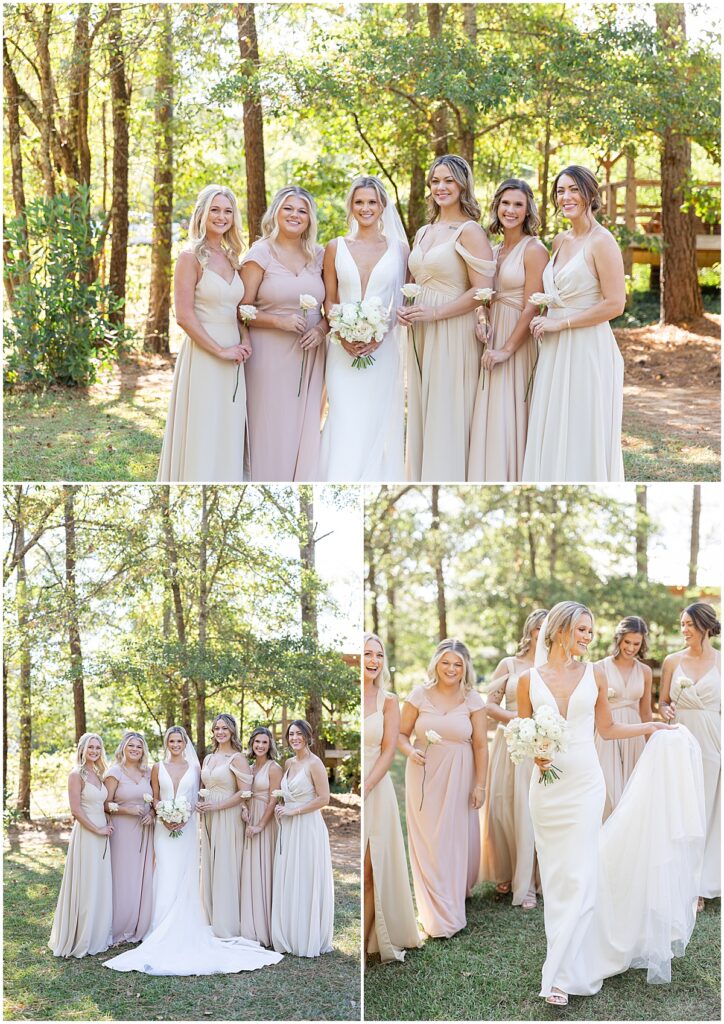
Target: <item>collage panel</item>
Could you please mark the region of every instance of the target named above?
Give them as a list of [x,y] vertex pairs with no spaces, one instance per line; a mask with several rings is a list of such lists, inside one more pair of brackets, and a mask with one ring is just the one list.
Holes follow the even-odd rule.
[[365,489],[364,816],[365,1020],[547,1020],[553,1006],[571,1005],[576,1020],[718,1019],[720,1000],[720,493],[714,485],[503,486],[482,488],[434,484],[415,488],[384,486]]
[[4,514],[6,591],[4,609],[5,983],[6,1017],[17,1019],[147,1020],[360,1020],[360,747],[361,507],[357,488],[301,487],[6,485]]

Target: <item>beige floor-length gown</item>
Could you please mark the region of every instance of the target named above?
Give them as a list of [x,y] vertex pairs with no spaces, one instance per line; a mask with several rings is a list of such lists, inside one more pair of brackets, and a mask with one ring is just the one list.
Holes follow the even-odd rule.
[[[645,737],[635,737],[628,739],[604,740],[596,731],[594,740],[606,786],[606,798],[604,806],[603,820],[606,820],[620,800],[624,788],[645,746]],[[609,698],[609,705],[614,722],[622,724],[641,724],[639,704],[644,693],[645,685],[643,666],[636,660],[628,680],[624,680],[612,657],[606,657],[603,662],[608,688],[615,690],[615,697]]]
[[[505,724],[498,723],[490,751],[485,803],[481,813],[481,859],[479,881],[501,883],[512,882],[512,905],[520,905],[529,893],[540,891],[533,826],[530,814],[528,793],[534,765],[531,758],[515,766],[509,756],[504,734]],[[517,715],[517,685],[520,674],[529,667],[513,657],[506,659],[508,671],[505,687],[505,708]]]
[[[465,481],[469,451],[470,431],[480,368],[481,346],[475,337],[476,311],[464,315],[417,325],[408,331],[407,371],[408,409],[406,456],[406,473],[408,480],[439,481]],[[495,270],[494,262],[474,257],[458,239],[466,224],[462,224],[451,234],[449,239],[425,252],[419,247],[427,227],[418,231],[409,259],[409,269],[416,283],[422,285],[422,292],[416,300],[417,304],[439,307],[458,298],[471,287],[467,267],[492,278]]]
[[[422,945],[416,922],[398,806],[393,783],[387,772],[365,800],[363,848],[365,856],[369,847],[373,874],[375,917],[366,953],[379,952],[382,961],[403,960],[406,948],[415,948]],[[380,687],[377,694],[376,710],[364,719],[364,769],[366,779],[380,755],[384,726],[384,703],[387,695]]]
[[[244,937],[256,940],[266,947],[271,945],[271,918],[274,860],[277,828],[276,819],[273,814],[262,832],[252,836],[247,833],[242,861],[241,884],[241,933]],[[252,798],[248,803],[251,825],[257,825],[261,821],[270,799],[270,785],[269,772],[272,761],[267,761],[253,777]]]
[[[108,837],[94,834],[75,820],[72,829],[61,886],[48,945],[56,956],[78,958],[106,950],[111,943],[113,914],[111,857],[108,851]],[[103,807],[108,794],[105,785],[95,786],[92,782],[83,780],[80,801],[82,810],[92,823],[101,828],[108,823]]]
[[671,689],[671,701],[676,704],[676,721],[687,727],[698,742],[702,752],[704,776],[704,793],[707,827],[703,869],[699,895],[708,898],[720,897],[721,893],[721,680],[720,653],[716,652],[716,663],[692,685],[681,689],[680,680],[688,677],[679,664],[674,670]]
[[[408,758],[406,769],[406,807],[409,850],[418,915],[425,932],[432,937],[451,937],[466,925],[465,900],[476,883],[480,865],[480,812],[472,807],[471,796],[475,782],[471,714],[485,707],[482,698],[475,690],[468,693],[463,703],[446,713],[440,713],[430,701],[426,687],[420,685],[405,699],[418,709],[414,745],[427,750],[425,770]],[[442,742],[427,746],[425,732],[432,729],[442,737]]]
[[[325,343],[305,351],[299,347],[299,333],[257,326],[253,320],[249,326],[254,353],[245,365],[252,481],[314,481],[318,479],[322,400],[325,364]],[[259,314],[287,315],[300,313],[300,294],[310,294],[318,301],[317,309],[307,312],[307,322],[310,328],[320,321],[325,291],[322,276],[323,248],[317,247],[314,261],[295,274],[279,260],[269,239],[260,239],[254,243],[241,262],[255,262],[264,272],[255,301]]]
[[[185,336],[177,358],[157,482],[238,482],[244,479],[246,444],[246,397],[244,365],[219,359]],[[240,338],[236,310],[244,295],[243,282],[236,271],[231,282],[207,267],[203,271],[195,290],[194,311],[205,329],[219,345],[228,348],[238,344]]]
[[[609,323],[605,322],[594,326],[561,330],[543,335],[533,388],[522,479],[527,482],[597,482],[620,481],[624,479],[621,443],[624,363]],[[602,301],[600,282],[589,265],[590,258],[586,243],[560,270],[556,270],[555,256],[544,270],[543,291],[555,297],[546,315],[561,320],[566,320]]]
[[[154,864],[153,825],[142,826],[140,816],[116,813],[111,820],[115,830],[109,841],[113,887],[113,943],[140,942],[150,929],[153,904],[153,880]],[[108,768],[105,778],[113,777],[118,782],[113,799],[121,809],[125,806],[142,809],[145,815],[150,807],[144,800],[144,795],[152,796],[150,770],[146,769],[138,783],[126,773],[122,765],[117,763]]]
[[[237,804],[222,810],[200,815],[202,899],[204,911],[215,935],[222,939],[242,935],[241,920],[241,873],[245,834],[245,828],[241,816],[241,805]],[[207,757],[201,772],[202,786],[209,791],[204,800],[209,803],[225,801],[237,792],[237,777],[240,791],[251,790],[252,773],[241,771],[230,762],[237,753],[233,752],[211,766]],[[209,756],[218,759],[219,754]]]
[[[467,479],[471,481],[492,481],[505,482],[521,480],[527,433],[529,405],[525,400],[526,389],[535,359],[535,344],[530,334],[510,358],[490,371],[480,372],[472,421]],[[517,325],[524,307],[525,272],[524,253],[533,236],[524,236],[501,263],[496,276],[495,293],[490,312],[493,337],[490,346],[492,350],[502,349]],[[493,250],[496,261],[501,247],[501,242]]]
[[[303,957],[315,957],[332,950],[334,915],[334,885],[328,832],[320,809],[282,819],[278,830],[274,869],[272,907],[272,945],[277,952],[286,952]],[[290,780],[288,769],[284,774],[281,785],[286,806],[293,808],[312,802],[317,797],[308,768],[302,767]]]

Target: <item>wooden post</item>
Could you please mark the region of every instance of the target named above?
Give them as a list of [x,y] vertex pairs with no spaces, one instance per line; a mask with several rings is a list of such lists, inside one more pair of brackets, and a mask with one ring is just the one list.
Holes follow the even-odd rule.
[[[626,152],[625,196],[624,209],[624,221],[627,231],[634,233],[636,226],[637,190],[635,176],[635,149],[631,146],[627,146]],[[633,262],[633,252],[630,244],[623,254],[625,275],[630,276],[632,272]]]

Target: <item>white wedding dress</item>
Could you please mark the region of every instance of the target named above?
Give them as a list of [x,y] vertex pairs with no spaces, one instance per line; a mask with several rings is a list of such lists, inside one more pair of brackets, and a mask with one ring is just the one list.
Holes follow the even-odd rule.
[[[554,987],[573,995],[595,995],[605,978],[634,967],[647,968],[649,982],[669,982],[671,977],[671,957],[683,955],[694,926],[705,833],[701,751],[685,727],[652,734],[615,809],[602,827],[605,785],[594,743],[594,711],[598,691],[591,663],[567,703],[570,741],[566,752],[556,753],[553,760],[562,777],[548,785],[539,783],[539,772],[534,769],[529,796],[543,891],[547,954],[542,973],[541,996],[549,996]],[[555,699],[535,667],[530,673],[530,697],[534,711],[544,703],[559,711]],[[665,794],[665,807],[656,794]]]
[[[386,252],[371,270],[364,298],[380,297],[384,309],[389,309],[390,326],[379,348],[373,353],[374,363],[363,369],[353,368],[351,356],[339,345],[330,342],[327,353],[325,381],[329,403],[329,412],[322,432],[320,462],[320,479],[326,481],[394,481],[404,479],[404,392],[401,329],[396,322],[395,311],[403,302],[401,287],[405,280],[408,250],[400,240],[390,237]],[[359,271],[343,237],[338,237],[335,261],[339,303],[357,302],[363,298]]]
[[[194,812],[178,838],[172,838],[160,820],[156,822],[154,840],[156,863],[154,876],[153,913],[150,931],[140,945],[105,962],[104,966],[120,971],[138,971],[153,975],[203,975],[253,970],[279,962],[282,958],[278,953],[265,949],[256,942],[242,938],[220,939],[214,935],[203,914],[200,895],[200,854],[198,815]],[[176,797],[186,799],[193,808],[198,798],[200,775],[198,765],[190,764],[179,783]],[[161,800],[169,800],[174,798],[173,782],[163,762],[159,766],[159,783]]]

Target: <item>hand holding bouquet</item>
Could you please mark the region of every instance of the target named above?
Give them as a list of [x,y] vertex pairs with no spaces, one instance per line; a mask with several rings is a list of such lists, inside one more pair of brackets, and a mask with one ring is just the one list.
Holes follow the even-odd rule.
[[[331,330],[329,339],[340,346],[343,341],[363,352],[374,341],[380,342],[386,333],[390,318],[389,309],[385,310],[380,299],[375,297],[356,302],[336,304],[330,309],[329,320]],[[360,354],[353,359],[352,366],[358,369],[368,368],[375,361],[370,353],[364,355]]]
[[[534,712],[533,718],[513,718],[504,729],[504,733],[511,760],[514,764],[519,764],[529,757],[551,762],[555,753],[567,750],[569,738],[569,725],[560,713],[547,705],[543,705]],[[548,785],[560,777],[560,770],[552,762],[547,769],[540,769],[539,782]]]
[[[189,820],[191,813],[191,808],[186,798],[177,798],[170,800],[164,800],[159,802],[156,808],[157,817],[167,825],[176,826],[182,826]],[[170,828],[169,833],[170,838],[179,838],[182,834],[182,828]]]
[[[401,290],[404,297],[404,306],[412,305],[422,291],[422,286],[413,282],[411,282],[402,286]],[[414,325],[410,323],[409,328],[418,370],[421,375],[421,368],[414,335]]]

